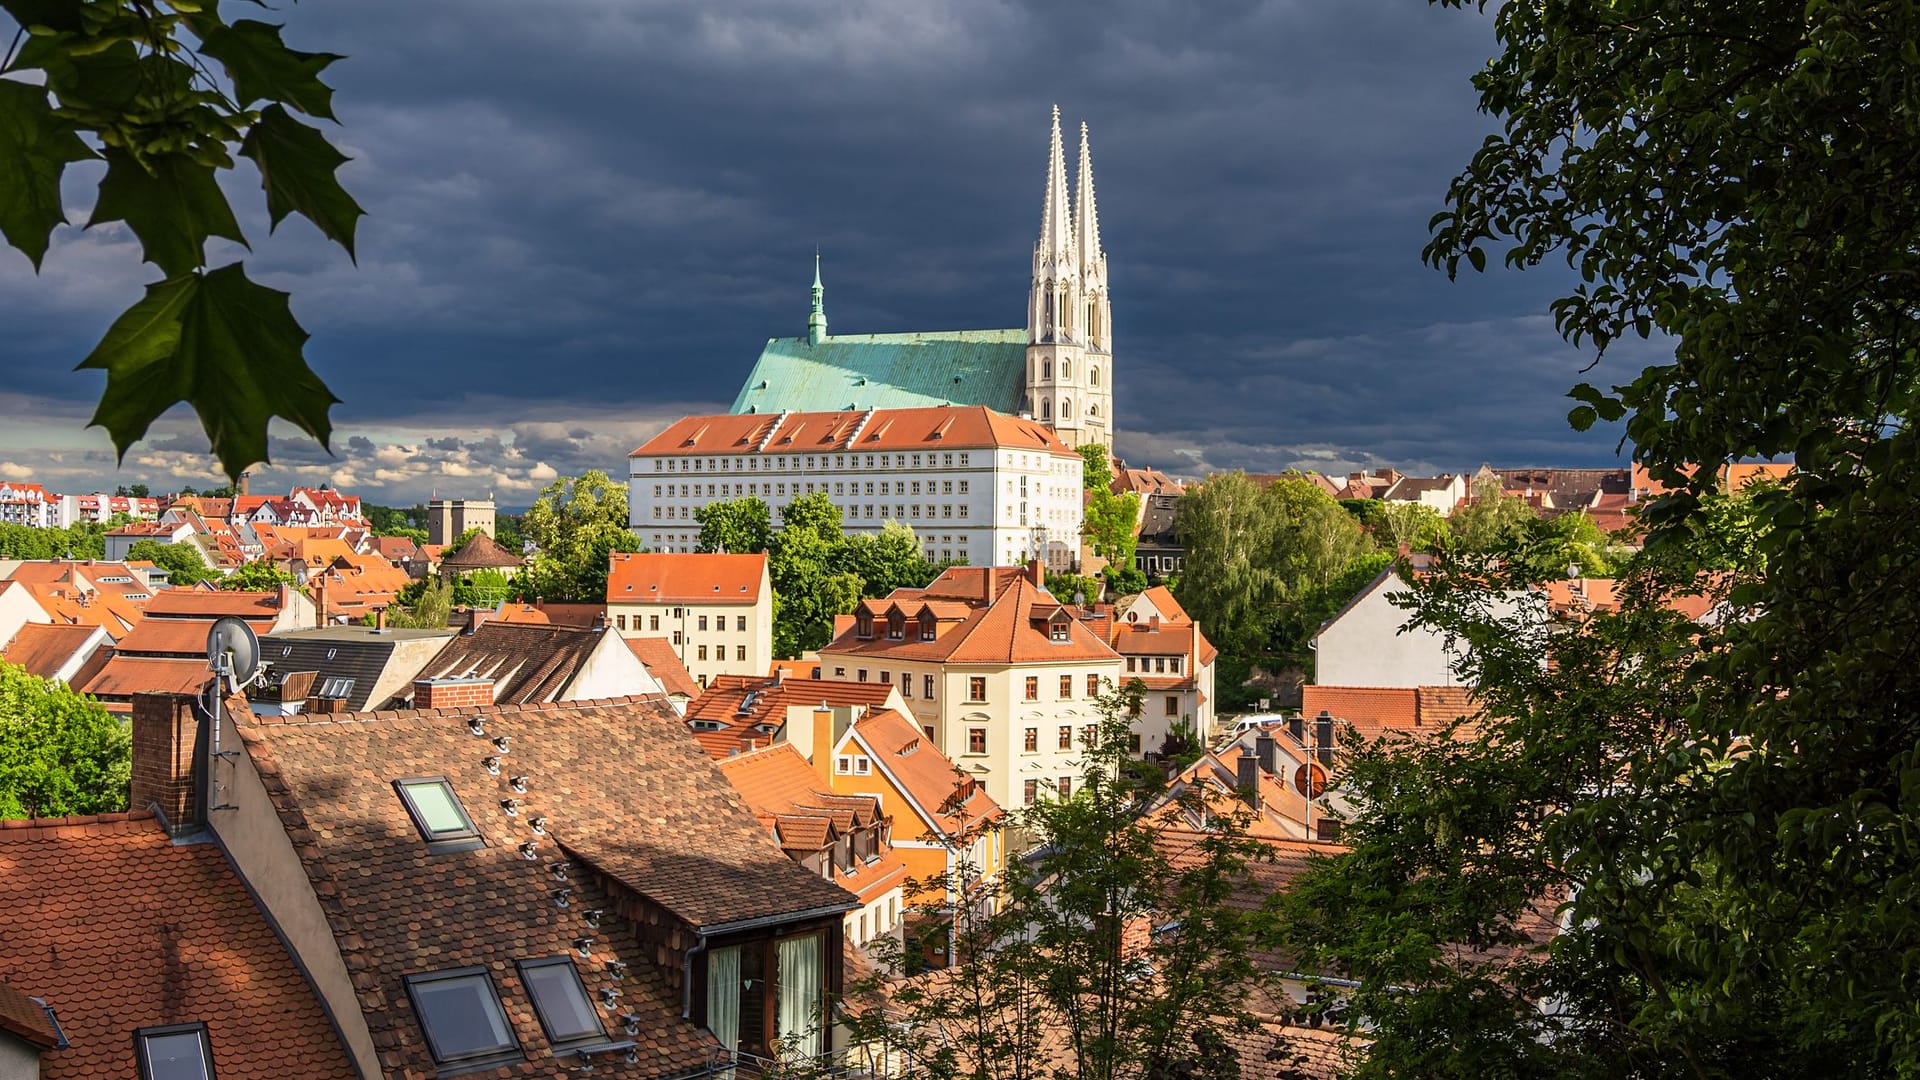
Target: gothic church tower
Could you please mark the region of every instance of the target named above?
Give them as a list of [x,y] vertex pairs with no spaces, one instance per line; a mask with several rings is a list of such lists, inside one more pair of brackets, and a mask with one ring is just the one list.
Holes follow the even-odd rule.
[[1112,407],[1111,320],[1107,286],[1107,263],[1100,244],[1086,125],[1082,123],[1076,192],[1070,208],[1058,106],[1054,108],[1041,233],[1035,247],[1028,327],[1026,402],[1033,416],[1052,427],[1070,447],[1094,442],[1112,449]]

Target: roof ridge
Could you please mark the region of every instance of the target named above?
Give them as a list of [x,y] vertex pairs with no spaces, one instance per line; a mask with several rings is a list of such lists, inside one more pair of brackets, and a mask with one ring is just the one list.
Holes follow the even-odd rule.
[[0,820],[0,835],[8,839],[33,839],[51,836],[71,835],[71,830],[82,829],[103,834],[123,834],[149,832],[157,828],[157,816],[150,808],[120,812],[56,817]]

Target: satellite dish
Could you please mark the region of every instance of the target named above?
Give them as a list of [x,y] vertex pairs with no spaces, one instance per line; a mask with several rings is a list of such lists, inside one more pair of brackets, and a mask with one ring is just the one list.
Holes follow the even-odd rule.
[[259,669],[260,651],[257,636],[249,624],[240,618],[229,616],[215,620],[208,634],[207,648],[210,669],[229,679],[231,688],[236,690],[252,681]]

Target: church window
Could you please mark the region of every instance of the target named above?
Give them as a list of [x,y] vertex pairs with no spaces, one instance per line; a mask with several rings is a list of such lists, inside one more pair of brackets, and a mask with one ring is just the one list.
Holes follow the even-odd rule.
[[1050,401],[1042,400],[1042,413],[1041,418],[1044,420],[1052,420],[1052,411]]
[[1096,403],[1089,406],[1089,415],[1093,417],[1099,416],[1099,405]]
[[1097,365],[1090,367],[1089,373],[1089,381],[1091,386],[1098,387],[1100,384],[1100,374]]
[[1042,379],[1050,379],[1052,376],[1052,368],[1051,361],[1043,361],[1042,372]]
[[1070,419],[1072,415],[1070,399],[1062,398],[1060,405],[1060,416],[1062,420]]
[[1060,365],[1060,379],[1065,380],[1070,379],[1070,361],[1063,359]]

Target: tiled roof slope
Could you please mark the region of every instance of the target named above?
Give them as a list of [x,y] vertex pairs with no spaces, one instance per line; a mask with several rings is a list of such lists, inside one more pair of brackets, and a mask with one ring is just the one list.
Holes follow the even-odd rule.
[[675,553],[611,553],[606,596],[607,603],[758,604],[766,576],[767,554]]
[[[719,768],[764,825],[776,829],[781,843],[791,850],[819,852],[829,840],[824,826],[831,824],[843,834],[852,827],[856,814],[867,821],[880,814],[878,798],[834,796],[812,765],[791,744],[781,743],[758,751],[738,755],[721,762]],[[905,881],[906,867],[889,846],[870,863],[855,858],[852,873],[836,864],[834,881],[868,902]]]
[[817,346],[803,337],[770,339],[731,407],[732,413],[833,410],[855,407],[899,408],[942,405],[982,405],[1010,415],[1020,411],[1024,389],[1027,331],[1020,329],[850,335],[829,335]]
[[[964,835],[1003,816],[1002,810],[975,778],[963,773],[928,740],[911,720],[900,712],[890,709],[871,713],[855,722],[852,730],[876,760],[939,829],[953,836]],[[902,820],[896,820],[897,839],[919,839]]]
[[668,639],[664,637],[641,636],[625,638],[626,645],[661,685],[664,691],[671,696],[683,696],[690,701],[702,695],[701,687],[685,666]]
[[[883,708],[896,692],[892,683],[868,683],[728,675],[718,675],[706,691],[689,704],[685,719],[691,727],[697,721],[727,725],[723,730],[694,730],[695,739],[710,756],[719,759],[769,744],[777,730],[785,724],[788,706],[863,706],[869,709]],[[765,725],[770,731],[758,730]]]
[[417,679],[471,676],[495,681],[495,702],[502,704],[523,704],[553,701],[565,692],[606,631],[526,623],[501,623],[488,621],[470,632],[455,635],[439,653],[420,670]]
[[[1115,660],[1117,655],[1096,631],[1017,569],[950,568],[925,589],[897,589],[885,598],[862,601],[862,608],[874,614],[874,635],[861,639],[857,626],[848,628],[821,650],[822,655],[842,655],[931,662],[995,664]],[[1037,620],[1054,611],[1067,612],[1068,641],[1054,642]],[[920,640],[916,613],[929,606],[941,624],[934,641]],[[885,630],[886,616],[895,606],[905,615],[907,627],[904,640],[888,640]]]
[[510,551],[485,532],[478,532],[457,551],[444,557],[441,562],[442,567],[451,570],[464,570],[488,568],[515,569],[523,565],[524,559]]
[[[627,961],[621,1006],[640,1015],[642,1066],[635,1073],[610,1062],[616,1075],[669,1075],[703,1063],[712,1040],[680,1016],[680,1004],[627,924],[611,917],[588,931],[580,912],[610,905],[580,866],[569,872],[570,908],[557,909],[549,865],[572,854],[698,927],[852,903],[849,894],[788,860],[684,730],[671,708],[659,697],[550,705],[241,719],[240,734],[342,946],[368,1025],[390,1071],[432,1069],[431,1057],[406,995],[404,975],[476,964],[489,967],[517,1034],[535,1060],[474,1075],[507,1076],[557,1071],[513,965],[516,960],[565,954],[583,933],[595,937],[592,962],[579,965],[590,994],[613,984],[605,961]],[[395,778],[445,776],[488,846],[470,851],[430,855],[391,784]],[[512,776],[527,776],[528,792],[514,796]],[[467,717],[484,719],[484,736],[470,734]],[[531,831],[534,817],[546,817],[547,836]],[[530,861],[518,849],[525,841],[539,845]],[[501,801],[518,797],[518,813],[510,816]],[[488,774],[486,758],[498,757],[499,776]],[[491,740],[509,739],[504,755]]]
[[56,1031],[46,1009],[28,995],[0,980],[0,1029],[28,1042],[41,1050],[57,1046],[60,1041],[60,1033]]
[[196,588],[172,588],[157,593],[146,603],[145,611],[148,616],[211,619],[226,616],[236,616],[248,619],[274,619],[280,611],[280,595],[276,592],[221,591]]
[[631,453],[629,457],[773,454],[999,448],[1042,451],[1064,457],[1076,456],[1046,425],[976,407],[892,408],[869,412],[864,408],[833,411],[801,411],[756,415],[693,416],[681,419]]
[[95,634],[98,628],[88,625],[67,625],[47,623],[29,623],[22,626],[0,655],[8,663],[26,668],[29,672],[42,678],[52,678]]
[[224,1080],[354,1077],[354,1071],[318,1001],[215,844],[173,844],[149,813],[127,815],[0,823],[0,909],[6,912],[4,933],[0,933],[0,979],[52,1005],[71,1046],[42,1055],[42,1080],[136,1076],[133,1031],[139,1027],[200,1021],[207,1023],[216,1074]]

